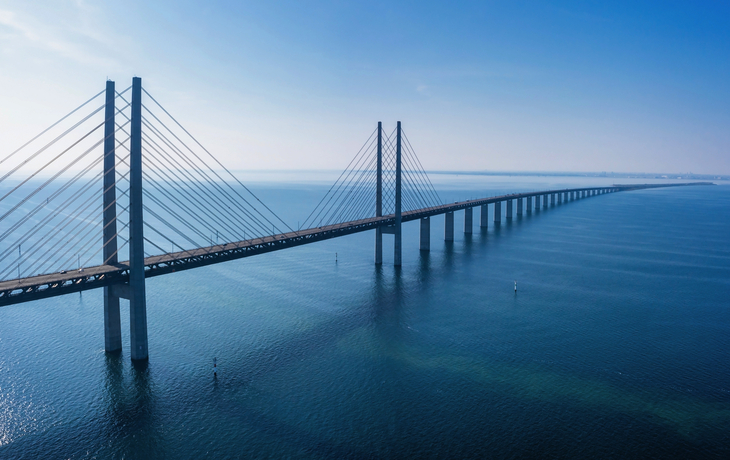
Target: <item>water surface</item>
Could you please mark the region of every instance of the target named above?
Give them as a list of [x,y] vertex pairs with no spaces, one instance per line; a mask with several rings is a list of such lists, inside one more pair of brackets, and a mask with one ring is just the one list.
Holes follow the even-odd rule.
[[[104,354],[101,290],[0,308],[0,458],[317,458],[492,457],[730,458],[730,446],[730,185],[621,192],[572,202],[494,226],[463,235],[463,212],[456,213],[455,242],[443,242],[443,216],[432,218],[431,252],[418,251],[418,223],[404,224],[402,269],[392,267],[392,236],[385,235],[383,267],[373,265],[374,233],[370,232],[151,279],[147,284],[150,362],[136,367],[129,361],[128,314],[123,300],[124,351],[118,355]],[[592,178],[547,178],[431,175],[445,202],[501,193],[561,187],[611,185],[611,180]],[[288,222],[303,221],[328,187],[328,178],[264,178],[251,187]],[[212,357],[218,357],[218,378],[212,376]]]

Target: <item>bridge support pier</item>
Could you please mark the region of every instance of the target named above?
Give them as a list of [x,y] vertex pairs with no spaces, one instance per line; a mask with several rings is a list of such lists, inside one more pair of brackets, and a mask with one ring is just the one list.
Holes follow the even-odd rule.
[[485,205],[481,205],[480,216],[480,227],[485,229],[488,228],[488,204],[483,204]]
[[517,214],[518,216],[522,216],[523,214],[523,202],[522,198],[519,198],[515,201],[517,201]]
[[[377,133],[378,131],[377,142],[377,162],[376,169],[377,173],[376,178],[376,217],[382,217],[382,122],[378,122]],[[382,237],[383,233],[381,227],[376,228],[375,253],[375,264],[382,264]]]
[[494,205],[494,220],[495,224],[499,225],[501,222],[501,202],[495,202]]
[[401,189],[401,178],[402,168],[401,164],[402,158],[401,142],[402,138],[401,124],[398,120],[397,125],[396,156],[396,167],[395,190],[395,223],[394,246],[394,266],[402,266],[402,233],[401,229],[402,225],[401,202],[401,198],[402,194]]
[[[103,180],[103,258],[104,264],[116,264],[118,260],[116,215],[115,132],[115,83],[107,80],[106,88],[104,143],[104,152],[103,163],[104,167]],[[122,350],[122,341],[120,307],[120,301],[118,296],[114,295],[110,286],[104,286],[103,291],[104,313],[104,335],[106,352],[116,352]]]
[[143,223],[142,162],[142,147],[141,128],[142,124],[141,99],[142,93],[141,78],[134,76],[132,88],[131,119],[130,126],[130,234],[130,273],[129,275],[131,360],[148,360],[148,342],[146,308]]
[[465,208],[464,213],[464,233],[467,234],[472,234],[473,228],[473,208]]
[[444,241],[454,241],[454,216],[453,212],[446,212],[445,214]]
[[511,221],[513,216],[513,199],[512,201],[511,199],[506,201],[506,220]]
[[420,219],[420,251],[430,251],[430,217],[425,217]]
[[382,237],[383,233],[381,227],[376,228],[375,251],[375,264],[382,264],[383,250],[382,251],[383,245],[383,239]]
[[550,205],[554,207],[556,203],[556,194],[552,193],[551,195],[550,193]]
[[527,213],[532,213],[533,207],[533,198],[532,196],[528,196],[525,200],[526,200],[526,209]]
[[548,208],[548,196],[547,194],[543,194],[542,196],[543,208],[546,209]]

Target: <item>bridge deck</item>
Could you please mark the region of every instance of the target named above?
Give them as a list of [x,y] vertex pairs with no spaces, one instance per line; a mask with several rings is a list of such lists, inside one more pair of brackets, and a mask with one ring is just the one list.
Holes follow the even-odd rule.
[[[369,230],[394,223],[395,218],[392,214],[387,216],[370,218],[241,241],[148,257],[144,259],[146,278],[274,251]],[[0,306],[7,305],[128,282],[129,272],[129,262],[125,261],[114,265],[100,265],[77,270],[42,275],[0,282]],[[618,191],[689,185],[711,185],[709,182],[693,183],[669,184],[620,185],[607,187],[576,188],[512,194],[458,202],[410,211],[402,212],[402,221],[406,222],[459,210],[507,200],[562,193],[607,189]]]

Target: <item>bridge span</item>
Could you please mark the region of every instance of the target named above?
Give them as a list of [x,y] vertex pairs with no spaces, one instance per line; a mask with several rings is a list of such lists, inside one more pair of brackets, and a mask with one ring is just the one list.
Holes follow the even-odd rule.
[[[443,203],[427,176],[399,121],[390,136],[379,124],[352,161],[300,228],[293,230],[239,181],[142,87],[140,78],[134,78],[131,87],[118,93],[110,80],[104,90],[1,161],[9,166],[0,173],[0,307],[103,287],[105,348],[109,352],[121,350],[120,298],[130,300],[130,352],[133,360],[148,360],[145,278],[248,257],[366,231],[375,231],[375,264],[382,263],[382,234],[394,234],[394,265],[402,265],[401,225],[405,222],[420,220],[420,250],[430,251],[430,217],[445,214],[444,241],[454,240],[454,212],[464,210],[464,233],[474,232],[474,207],[480,210],[479,227],[488,227],[490,204],[495,225],[538,209],[545,209],[583,198],[623,191],[710,183],[619,185],[551,190],[488,197],[453,203]],[[16,154],[103,93],[106,102],[35,151],[20,158]],[[91,130],[52,151],[56,144],[88,122],[94,124]],[[143,93],[158,107],[154,110],[141,103]],[[129,260],[119,261],[120,250],[128,245]],[[97,125],[93,118],[103,111],[104,117]],[[98,141],[92,135],[103,128],[104,133]],[[42,153],[50,156],[47,162],[40,161]],[[28,171],[28,165],[37,164],[41,167]],[[45,174],[51,178],[33,182]],[[131,89],[131,101],[124,96]]]
[[[146,257],[144,262],[146,278],[172,273],[285,249],[376,229],[392,229],[395,223],[395,214],[385,216],[362,219],[228,243]],[[402,223],[420,220],[422,225],[420,250],[430,251],[430,226],[428,218],[446,213],[444,236],[445,241],[453,240],[454,230],[453,212],[465,210],[464,233],[472,233],[474,208],[481,207],[480,228],[488,227],[488,204],[494,205],[494,222],[499,225],[502,216],[501,207],[504,202],[506,209],[506,219],[513,219],[512,210],[516,208],[515,216],[532,211],[531,205],[534,201],[534,209],[546,208],[570,201],[614,192],[652,188],[711,184],[704,182],[692,183],[619,185],[607,187],[574,188],[512,194],[475,199],[402,212]],[[0,282],[0,307],[108,286],[112,286],[116,294],[125,299],[130,297],[128,290],[130,262],[124,261],[114,264],[102,264],[81,269],[4,281]]]

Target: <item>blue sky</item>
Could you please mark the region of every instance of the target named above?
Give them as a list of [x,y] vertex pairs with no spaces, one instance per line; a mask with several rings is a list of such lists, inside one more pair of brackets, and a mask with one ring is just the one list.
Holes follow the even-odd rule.
[[432,170],[625,171],[730,173],[730,4],[723,2],[623,1],[385,2],[323,2],[64,1],[0,1],[0,156],[16,147],[100,89],[108,76],[125,88],[133,75],[142,76],[145,87],[226,164],[236,169],[339,169],[346,165],[379,120],[391,128],[400,119],[425,167]]

